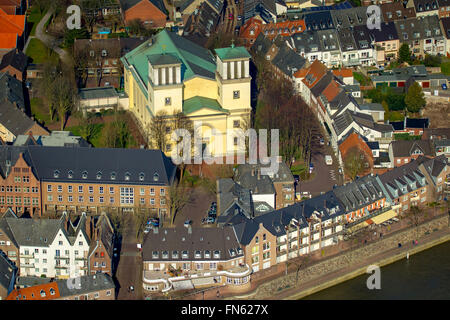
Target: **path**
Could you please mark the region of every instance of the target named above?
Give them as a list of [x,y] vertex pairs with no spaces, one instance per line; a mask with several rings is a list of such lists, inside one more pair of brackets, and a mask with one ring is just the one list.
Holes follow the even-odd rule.
[[[50,9],[43,17],[39,22],[36,28],[35,36],[31,36],[28,38],[36,38],[43,42],[45,45],[53,50],[59,55],[61,60],[65,63],[69,63],[70,59],[66,51],[59,47],[60,42],[62,41],[55,39],[55,37],[49,35],[44,31],[45,25],[48,20],[53,13],[54,9]],[[28,46],[28,40],[27,43]]]

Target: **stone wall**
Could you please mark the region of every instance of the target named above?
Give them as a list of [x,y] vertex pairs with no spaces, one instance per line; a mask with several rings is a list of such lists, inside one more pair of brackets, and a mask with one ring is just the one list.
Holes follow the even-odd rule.
[[[412,240],[419,239],[425,235],[449,226],[449,217],[446,215],[434,219],[423,224],[416,228],[410,228],[404,231],[400,231],[381,240],[350,251],[315,264],[299,272],[298,281],[298,285],[310,281],[347,267],[352,267],[368,258],[388,251],[397,248],[399,243],[405,244],[412,243]],[[276,299],[276,294],[281,292],[285,289],[293,289],[296,285],[296,274],[294,272],[289,274],[265,283],[259,286],[255,292],[244,298],[251,299],[265,299],[269,298]]]

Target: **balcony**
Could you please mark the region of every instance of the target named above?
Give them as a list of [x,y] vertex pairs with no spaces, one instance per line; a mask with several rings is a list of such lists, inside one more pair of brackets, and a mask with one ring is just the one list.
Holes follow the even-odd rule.
[[60,266],[55,266],[55,269],[67,269],[70,267],[68,266],[64,266],[58,265]]
[[376,210],[369,214],[362,216],[361,218],[354,221],[346,224],[345,227],[348,228],[363,222],[369,219],[384,213],[392,209],[392,207],[388,206],[385,207],[379,210]]
[[55,256],[54,259],[59,260],[63,259],[70,260],[70,257],[68,256]]
[[75,257],[75,260],[84,261],[88,259],[85,257]]
[[21,263],[20,266],[22,268],[34,268],[34,263]]
[[22,258],[26,258],[30,259],[34,258],[34,253],[30,254],[20,254],[21,259]]

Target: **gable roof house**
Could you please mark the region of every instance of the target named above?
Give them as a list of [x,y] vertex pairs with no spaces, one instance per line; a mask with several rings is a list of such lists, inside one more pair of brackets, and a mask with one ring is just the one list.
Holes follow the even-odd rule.
[[364,66],[371,66],[375,65],[377,61],[376,57],[376,53],[375,40],[373,34],[370,33],[368,28],[364,25],[360,26],[355,26],[352,31],[354,40],[358,50],[357,54],[358,54],[359,63]]
[[314,12],[316,11],[312,12],[306,12],[306,13],[302,15],[302,18],[305,22],[306,30],[311,30],[315,31],[320,30],[334,29],[336,25],[334,24],[332,16],[330,11],[322,11]]
[[450,0],[437,0],[439,9],[439,17],[440,19],[448,17],[450,17]]
[[[441,18],[440,21],[441,29],[443,30],[443,34],[445,39],[445,44],[446,50],[445,54],[448,55],[450,52],[450,17],[444,17],[446,18]],[[448,11],[449,12],[450,14],[450,11]]]
[[183,37],[185,37],[200,45],[205,46],[211,34],[215,31],[218,24],[220,20],[220,16],[206,0],[190,15],[185,24],[183,30]]
[[416,159],[420,156],[433,157],[435,154],[434,149],[430,140],[400,140],[398,141],[392,141],[389,147],[389,154],[391,162],[392,167],[401,165],[410,162],[414,159]]
[[0,56],[0,72],[8,73],[20,81],[24,81],[25,71],[27,66],[27,62],[28,58],[24,53],[16,48],[12,50],[5,54],[2,58]]
[[334,25],[335,25],[338,32],[339,32],[343,29],[358,26],[366,26],[368,17],[367,11],[367,7],[354,7],[350,8],[341,10],[332,10],[331,13],[333,20]]
[[7,73],[0,73],[0,139],[7,142],[13,142],[18,135],[31,133],[37,135],[48,135],[48,132],[36,122],[30,118],[27,114],[24,95],[23,91],[22,82]]
[[287,47],[288,46],[283,46],[276,55],[271,62],[272,66],[275,68],[275,72],[278,77],[282,76],[291,81],[293,81],[293,77],[294,73],[303,68],[307,62],[307,60],[293,50]]
[[339,40],[341,51],[342,59],[342,63],[341,65],[346,67],[349,66],[355,66],[360,64],[360,61],[358,53],[358,48],[354,38],[353,31],[349,28],[342,28],[338,33]]
[[132,20],[136,19],[140,19],[143,23],[146,28],[162,28],[166,26],[166,22],[168,17],[167,11],[162,0],[119,0],[122,14],[125,24],[129,24]]

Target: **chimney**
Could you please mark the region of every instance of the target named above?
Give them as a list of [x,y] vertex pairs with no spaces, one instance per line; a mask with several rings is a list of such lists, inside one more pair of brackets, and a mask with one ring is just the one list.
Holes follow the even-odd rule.
[[92,218],[91,216],[87,216],[86,218],[85,229],[86,233],[90,240],[92,237],[92,233],[91,231],[92,227],[91,229]]

